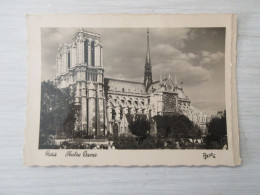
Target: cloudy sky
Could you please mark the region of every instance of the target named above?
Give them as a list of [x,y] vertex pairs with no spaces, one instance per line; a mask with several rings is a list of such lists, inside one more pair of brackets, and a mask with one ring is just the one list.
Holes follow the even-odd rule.
[[[151,59],[153,74],[153,80],[159,80],[161,74],[166,76],[170,73],[177,76],[178,82],[183,82],[184,90],[194,106],[209,114],[216,114],[216,112],[225,108],[225,87],[224,66],[225,28],[150,28],[150,45]],[[105,77],[123,79],[137,81],[143,81],[146,47],[146,28],[98,28],[94,29],[85,29],[100,34],[104,50]],[[78,29],[72,28],[42,28],[42,80],[49,80],[54,78],[56,70],[55,59],[57,49],[60,43],[70,42],[73,36]]]

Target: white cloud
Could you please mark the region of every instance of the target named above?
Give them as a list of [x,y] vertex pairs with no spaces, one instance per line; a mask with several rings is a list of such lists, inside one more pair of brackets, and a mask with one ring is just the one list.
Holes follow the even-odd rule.
[[199,56],[193,53],[185,53],[175,48],[171,45],[167,44],[159,44],[153,50],[156,55],[154,58],[153,64],[154,76],[158,78],[159,78],[159,75],[163,70],[164,74],[173,73],[177,75],[178,75],[178,80],[182,81],[186,83],[186,85],[191,85],[198,84],[202,82],[205,82],[210,80],[212,76],[212,72],[209,70],[201,66],[197,66],[193,65],[194,58],[198,60]]
[[[219,100],[224,101],[224,33],[216,33],[217,29],[195,29],[173,28],[166,29],[162,28],[150,28],[150,46],[153,75],[153,80],[159,80],[161,72],[165,77],[170,73],[176,75],[179,83],[183,80],[185,90],[191,101],[202,98],[213,100]],[[143,81],[146,47],[146,29],[133,28],[129,29],[95,28],[97,29],[87,29],[100,34],[103,42],[104,50],[105,77],[116,78],[137,81]],[[57,49],[60,43],[69,42],[72,38],[77,29],[65,28],[45,28],[42,32],[42,80],[52,79],[55,74],[55,58]],[[215,111],[221,107],[220,103],[214,103],[215,106],[219,105],[219,108],[209,108]],[[210,106],[202,103],[201,108],[208,108]],[[214,37],[211,35],[213,30]]]
[[202,51],[201,53],[202,59],[200,63],[202,64],[200,65],[206,65],[208,66],[213,65],[218,63],[224,59],[224,54],[223,52],[219,52],[211,53],[207,51]]
[[195,53],[189,53],[187,54],[189,58],[194,59],[198,59],[199,57],[200,56],[193,54]]

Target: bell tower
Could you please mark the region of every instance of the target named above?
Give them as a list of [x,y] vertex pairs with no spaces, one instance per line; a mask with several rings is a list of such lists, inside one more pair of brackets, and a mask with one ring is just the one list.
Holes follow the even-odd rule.
[[149,37],[149,27],[147,30],[147,44],[146,59],[145,65],[144,80],[144,84],[146,88],[146,92],[152,83],[152,69],[150,57],[150,52]]

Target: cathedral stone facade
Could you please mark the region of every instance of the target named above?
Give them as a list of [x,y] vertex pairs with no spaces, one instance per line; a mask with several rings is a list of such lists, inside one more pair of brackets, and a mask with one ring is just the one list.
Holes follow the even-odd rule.
[[183,114],[204,129],[206,124],[207,116],[203,113],[191,105],[191,102],[184,92],[182,85],[178,85],[176,77],[174,78],[170,75],[166,78],[162,78],[158,81],[153,81],[152,76],[152,66],[150,57],[149,34],[149,29],[147,32],[147,49],[144,70],[144,82],[136,82],[104,77],[103,48],[99,34],[89,32],[81,28],[74,36],[71,42],[60,45],[56,58],[56,74],[55,83],[60,88],[70,87],[75,90],[75,104],[80,106],[80,112],[77,118],[75,127],[75,131],[85,131],[88,136],[103,136],[108,134],[129,135],[131,134],[128,128],[128,124],[138,116],[144,117],[155,125],[154,129],[156,133],[156,124],[151,117],[157,115],[166,115]]

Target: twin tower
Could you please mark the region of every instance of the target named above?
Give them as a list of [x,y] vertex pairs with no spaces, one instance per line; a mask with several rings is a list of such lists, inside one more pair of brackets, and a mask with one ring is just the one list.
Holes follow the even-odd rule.
[[75,131],[85,131],[89,136],[98,135],[104,135],[105,129],[105,116],[106,118],[105,109],[104,80],[103,51],[103,48],[101,43],[99,34],[93,33],[80,29],[73,37],[71,42],[60,45],[56,58],[56,77],[55,81],[57,86],[60,88],[64,88],[69,87],[73,90],[75,90],[75,104],[80,106],[80,112],[77,117],[75,128]]
[[[104,81],[103,49],[103,47],[100,41],[100,34],[89,32],[83,29],[80,29],[73,37],[71,42],[60,45],[56,58],[56,76],[55,81],[58,88],[64,88],[69,87],[73,90],[75,90],[75,104],[80,106],[80,112],[77,118],[75,127],[75,131],[85,131],[88,136],[101,136],[106,134],[107,121],[106,114],[106,99]],[[150,57],[149,40],[149,30],[147,30],[147,47],[144,80],[144,84],[146,91],[152,83],[152,70]]]

